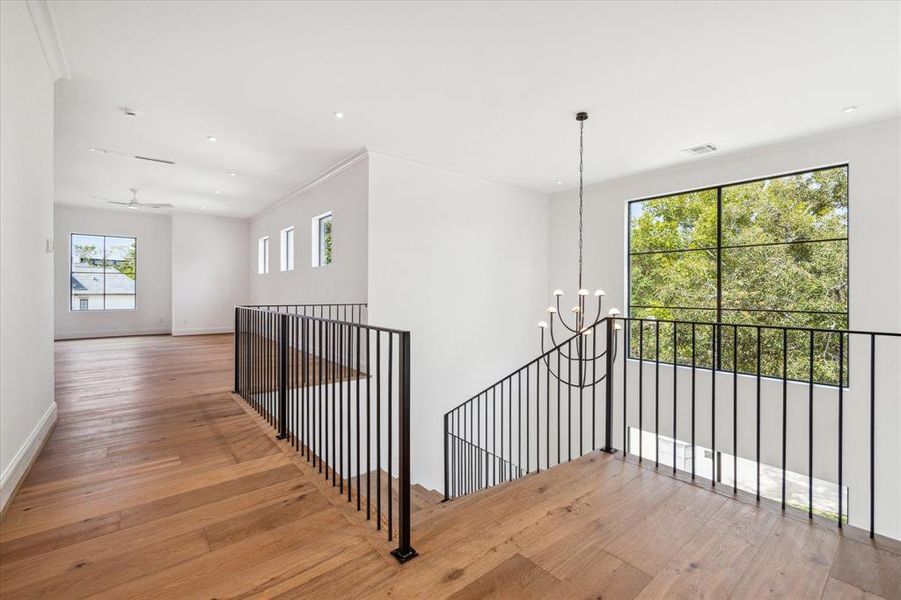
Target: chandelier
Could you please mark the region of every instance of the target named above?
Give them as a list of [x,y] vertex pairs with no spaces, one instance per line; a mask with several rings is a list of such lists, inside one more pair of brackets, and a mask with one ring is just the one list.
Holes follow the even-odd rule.
[[[589,363],[604,357],[607,351],[612,351],[614,360],[616,353],[616,335],[612,336],[614,347],[602,349],[598,354],[594,330],[602,318],[603,305],[605,292],[599,289],[594,292],[596,303],[596,311],[593,318],[589,319],[588,299],[590,292],[583,287],[583,189],[584,125],[588,117],[588,112],[578,112],[575,118],[579,125],[579,182],[578,235],[578,281],[577,304],[570,309],[572,315],[570,324],[561,312],[561,299],[564,295],[562,290],[558,289],[553,292],[555,303],[546,309],[548,320],[539,322],[542,355],[547,368],[555,378],[565,384],[578,387],[589,387],[601,381],[605,376],[595,379],[595,367],[591,369],[592,379],[588,381]],[[564,348],[559,348],[557,368],[559,372],[554,371],[549,360],[550,352],[545,348],[547,331],[552,350],[559,345],[555,335],[555,320],[571,334],[577,334],[574,340]],[[568,374],[564,376],[559,358],[566,360]],[[621,313],[617,308],[610,308],[608,315],[614,318]],[[614,329],[621,330],[621,325],[617,322]],[[574,361],[576,368],[574,374],[572,367]]]

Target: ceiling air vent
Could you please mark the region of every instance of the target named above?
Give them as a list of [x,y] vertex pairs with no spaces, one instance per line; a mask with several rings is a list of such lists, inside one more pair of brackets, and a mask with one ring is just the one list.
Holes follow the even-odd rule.
[[716,146],[710,143],[706,143],[708,144],[704,144],[686,148],[685,147],[682,151],[689,154],[696,155],[703,155],[712,153],[718,150]]

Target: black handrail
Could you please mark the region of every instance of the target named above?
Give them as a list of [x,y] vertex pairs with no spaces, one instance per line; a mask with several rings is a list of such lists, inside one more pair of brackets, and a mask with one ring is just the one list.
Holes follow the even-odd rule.
[[[835,520],[840,528],[846,522],[869,523],[869,536],[876,535],[876,443],[877,343],[901,339],[901,333],[749,324],[733,324],[609,316],[562,342],[445,413],[445,499],[450,499],[555,465],[594,450],[630,454],[630,433],[638,431],[638,441],[631,439],[640,464],[652,453],[654,467],[676,474],[682,470],[693,479],[708,476],[712,487],[723,483],[723,461],[731,459],[731,493],[737,494],[740,488],[753,493],[758,501],[769,497],[787,507],[789,420],[798,419],[793,428],[805,432],[805,455],[806,503],[808,518],[819,512]],[[837,490],[835,503],[822,510],[826,498],[814,496],[814,455],[823,451],[822,432],[814,445],[815,414],[821,414],[834,396]],[[766,394],[778,400],[767,407],[771,420],[781,408],[781,466],[764,465],[761,454],[761,413]],[[851,370],[860,382],[855,406],[868,415],[868,431],[860,422],[850,438],[844,432]],[[868,438],[868,465],[859,460],[852,466],[844,452],[846,439]],[[781,491],[776,494],[761,487],[762,468],[775,483],[781,475]],[[713,457],[702,475],[697,468],[699,449]],[[583,369],[591,369],[591,377],[570,377],[573,362]],[[661,456],[661,436],[668,436],[673,458]],[[804,401],[789,401],[789,384],[805,393]],[[856,516],[849,513],[847,499],[852,494],[869,500],[856,502]],[[852,487],[845,491],[847,465],[856,467]],[[858,362],[850,363],[852,339],[868,342],[853,349]],[[680,442],[686,449],[685,463],[678,465],[676,459]],[[645,431],[647,409],[652,410],[653,431]],[[739,482],[739,461],[748,476],[747,483]],[[613,422],[621,417],[622,432],[618,436]],[[642,446],[642,438],[654,443],[647,452]],[[671,378],[671,388],[661,386],[664,376]],[[585,335],[592,336],[590,352],[586,350]],[[705,371],[710,383],[697,382]],[[586,418],[585,400],[589,401],[590,418]],[[697,410],[703,400],[707,415]],[[739,374],[747,378],[746,384],[739,385]],[[498,461],[508,462],[510,466],[498,468]],[[769,436],[776,447],[778,434]],[[672,422],[662,422],[667,411]],[[863,369],[864,358],[869,361],[869,369]],[[605,347],[594,350],[602,339]],[[669,367],[662,377],[661,365]],[[779,392],[773,382],[782,382]],[[690,432],[685,429],[690,414]]]
[[[234,392],[264,417],[277,431],[276,439],[285,439],[343,495],[352,503],[355,494],[357,511],[363,511],[363,496],[367,521],[375,511],[376,530],[382,530],[382,515],[387,512],[387,538],[393,541],[395,520],[394,503],[390,494],[383,507],[381,489],[382,469],[386,471],[389,490],[398,469],[397,527],[398,547],[391,553],[402,563],[418,555],[411,545],[410,378],[410,332],[356,322],[326,318],[302,307],[366,307],[362,304],[332,305],[260,305],[235,307],[235,375]],[[376,471],[375,500],[373,504],[370,472]],[[363,311],[351,311],[352,318],[361,318]]]
[[244,304],[243,307],[270,310],[326,319],[357,323],[367,323],[368,303],[307,303],[305,304]]

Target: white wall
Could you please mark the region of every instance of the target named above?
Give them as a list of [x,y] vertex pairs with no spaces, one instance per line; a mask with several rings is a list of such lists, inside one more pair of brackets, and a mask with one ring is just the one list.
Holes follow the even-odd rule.
[[172,335],[232,332],[234,327],[234,305],[248,303],[247,281],[241,274],[246,273],[250,263],[248,243],[248,220],[181,213],[174,213],[171,220],[172,234]]
[[[247,269],[249,280],[250,298],[253,303],[349,303],[366,301],[367,286],[369,161],[363,153],[353,164],[255,217],[250,222],[248,238],[250,259]],[[329,211],[333,211],[333,263],[319,267],[311,267],[311,218]],[[295,226],[295,270],[282,272],[279,267],[281,229]],[[258,238],[269,235],[270,269],[268,274],[258,274],[257,255]]]
[[[585,188],[585,282],[588,287],[604,287],[615,306],[622,308],[625,300],[626,204],[629,200],[843,162],[849,164],[850,325],[852,329],[901,331],[901,194],[899,176],[899,120],[896,119],[707,159]],[[893,508],[901,504],[901,478],[896,457],[901,456],[901,382],[898,375],[901,353],[898,342],[882,344],[878,360],[876,496],[877,530],[901,539],[901,515]],[[868,526],[868,347],[856,339],[851,345],[851,388],[846,395],[845,444],[845,484],[850,486],[851,522],[859,526]],[[576,275],[577,195],[571,191],[553,196],[550,224],[550,286],[566,288]],[[815,452],[814,477],[837,481],[835,391],[816,391],[814,438]],[[788,461],[790,470],[807,473],[806,387],[790,386]],[[764,384],[762,431],[763,462],[779,466],[781,450],[781,395],[777,385]],[[754,458],[754,422],[753,401],[753,379],[740,377],[739,396],[740,400],[739,455]],[[717,448],[731,453],[731,377],[721,375],[718,379]],[[709,446],[709,372],[698,384],[699,444]],[[671,436],[671,394],[661,401],[661,433]],[[689,406],[680,404],[679,439],[687,439]],[[672,369],[661,369],[661,390],[672,390]],[[652,388],[646,386],[645,416],[653,413]],[[629,386],[631,403],[637,386],[637,369],[632,368]],[[630,426],[638,419],[634,405],[629,414]],[[645,386],[653,385],[653,372],[645,373]],[[689,390],[680,387],[680,402],[691,395]],[[690,380],[680,372],[683,387]],[[621,422],[619,407],[614,422]]]
[[[172,324],[172,252],[170,219],[168,215],[132,211],[127,209],[98,209],[56,204],[54,216],[56,247],[54,262],[56,292],[54,302],[56,339],[170,333]],[[69,306],[69,246],[71,233],[137,237],[136,268],[136,309],[108,311],[70,311]]]
[[547,241],[548,197],[374,152],[370,154],[369,229],[369,319],[372,324],[411,330],[412,467],[414,480],[437,490],[443,487],[443,413],[539,354],[537,325],[547,301]]
[[55,420],[53,348],[53,260],[45,245],[53,235],[53,81],[25,2],[2,2],[0,6],[0,510],[4,507]]

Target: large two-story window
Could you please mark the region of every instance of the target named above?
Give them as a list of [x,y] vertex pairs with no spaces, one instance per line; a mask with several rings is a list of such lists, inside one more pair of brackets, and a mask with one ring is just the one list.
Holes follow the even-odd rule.
[[136,309],[136,238],[98,235],[72,234],[70,241],[70,310],[77,311]]
[[[631,317],[724,324],[720,327],[695,327],[696,365],[733,370],[736,356],[738,372],[756,373],[756,328],[729,327],[734,324],[840,329],[848,327],[848,170],[846,165],[721,186],[667,196],[634,201],[629,204],[629,308]],[[814,336],[815,380],[824,383],[837,383],[839,367],[837,334]],[[762,329],[761,334],[761,372],[768,376],[782,376],[783,334],[780,329]],[[788,332],[789,361],[786,371],[791,379],[809,378],[809,336],[804,332]],[[661,328],[660,361],[672,362],[674,348],[672,325],[645,327],[643,357],[656,359],[656,329]],[[679,326],[676,333],[676,360],[681,364],[691,364],[691,326]],[[641,334],[637,322],[630,327],[630,356],[638,357]]]

